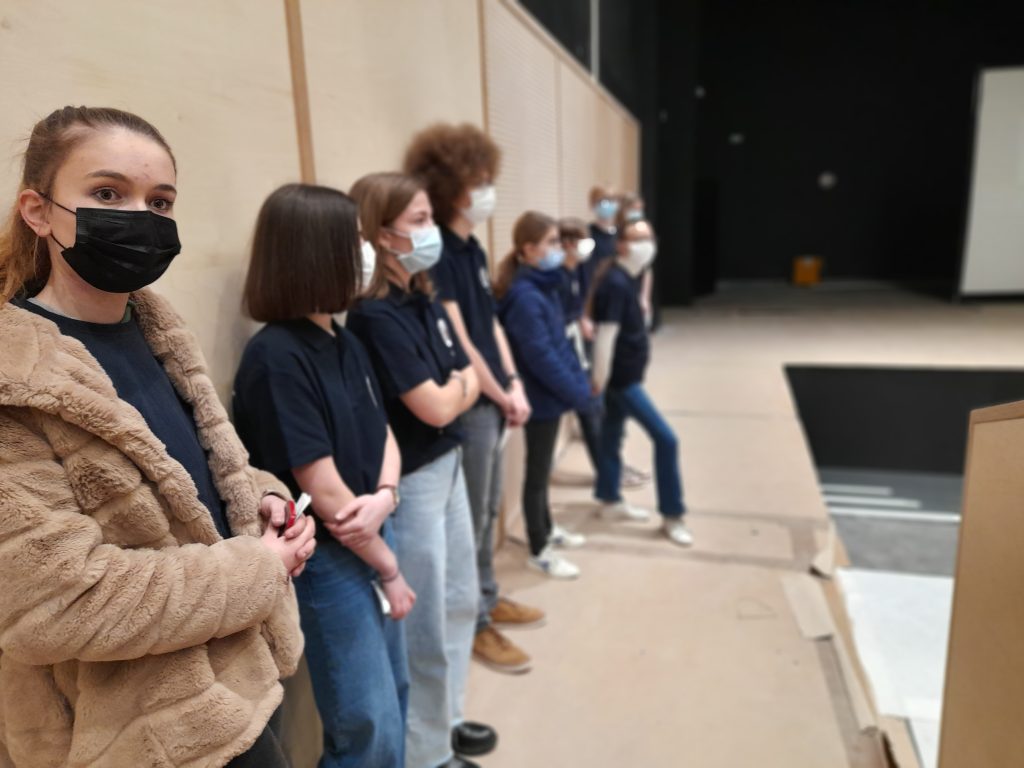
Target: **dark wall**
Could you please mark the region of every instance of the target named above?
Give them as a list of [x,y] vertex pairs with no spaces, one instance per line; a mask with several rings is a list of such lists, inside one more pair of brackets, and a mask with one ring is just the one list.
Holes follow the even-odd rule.
[[657,209],[656,190],[654,181],[657,153],[656,129],[658,106],[657,15],[655,2],[625,2],[621,0],[601,0],[599,26],[599,80],[641,123],[641,161],[640,168],[641,190],[621,190],[640,193],[653,210]]
[[[600,0],[600,81],[642,122],[642,191],[660,237],[656,287],[662,304],[685,304],[723,279],[783,279],[789,276],[793,257],[812,252],[826,259],[826,276],[917,281],[952,287],[959,268],[970,171],[974,84],[978,67],[1024,64],[1024,3],[989,0],[794,0],[782,4],[757,0]],[[522,0],[524,4],[585,66],[589,66],[590,0]],[[834,173],[839,184],[827,192],[818,186],[820,173]]]
[[659,238],[659,255],[655,267],[655,288],[662,305],[685,305],[701,290],[700,263],[696,260],[695,221],[697,194],[697,137],[700,100],[695,96],[700,80],[698,74],[702,17],[700,0],[660,0],[657,4],[656,32],[658,81],[657,112],[645,129],[645,135],[653,138],[655,155],[648,171],[656,190],[656,208],[652,211]]
[[589,70],[591,57],[590,0],[521,0],[521,4],[585,67]]
[[[706,0],[701,23],[701,79],[708,96],[701,102],[699,156],[698,264],[723,279],[782,278],[789,274],[792,257],[805,253],[822,254],[829,276],[953,282],[958,270],[970,169],[974,79],[978,66],[1024,62],[1024,5],[973,1],[792,0],[786,3],[765,3],[758,0]],[[816,183],[823,170],[835,173],[839,185],[825,192]],[[730,134],[742,134],[742,143],[730,143]],[[685,85],[679,85],[679,100],[686,98]]]

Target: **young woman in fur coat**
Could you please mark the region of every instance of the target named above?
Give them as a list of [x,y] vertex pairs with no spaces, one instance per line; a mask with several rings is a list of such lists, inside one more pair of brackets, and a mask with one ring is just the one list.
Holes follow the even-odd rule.
[[315,548],[313,521],[307,518],[279,538],[287,490],[271,476],[253,469],[215,393],[197,342],[165,300],[145,288],[162,274],[180,250],[173,213],[177,167],[162,134],[142,119],[119,110],[65,107],[35,125],[25,154],[22,184],[0,241],[0,590],[0,766],[22,768],[160,766],[286,766],[267,721],[282,700],[281,677],[293,673],[303,647],[290,575],[298,575]]

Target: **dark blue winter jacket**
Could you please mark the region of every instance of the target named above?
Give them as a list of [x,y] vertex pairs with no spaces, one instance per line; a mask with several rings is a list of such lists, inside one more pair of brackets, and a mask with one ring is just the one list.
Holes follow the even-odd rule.
[[533,412],[532,418],[543,420],[556,418],[567,410],[586,410],[593,404],[590,383],[566,334],[564,314],[559,291],[563,280],[562,270],[543,271],[523,266],[520,270],[508,292],[499,305],[499,316],[507,336]]

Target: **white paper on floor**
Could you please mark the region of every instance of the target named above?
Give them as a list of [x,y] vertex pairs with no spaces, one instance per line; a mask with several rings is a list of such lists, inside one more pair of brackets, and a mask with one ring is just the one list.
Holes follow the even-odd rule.
[[939,731],[953,588],[953,578],[853,569],[839,569],[838,574],[853,627],[857,651],[869,678],[880,713],[909,719],[923,768],[935,768],[938,760]]

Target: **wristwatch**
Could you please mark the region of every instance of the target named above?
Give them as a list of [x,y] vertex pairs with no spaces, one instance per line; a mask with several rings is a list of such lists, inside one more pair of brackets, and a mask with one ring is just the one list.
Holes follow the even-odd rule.
[[378,492],[385,489],[390,491],[392,495],[395,509],[400,505],[401,497],[398,488],[394,485],[386,484],[378,487],[377,490]]

